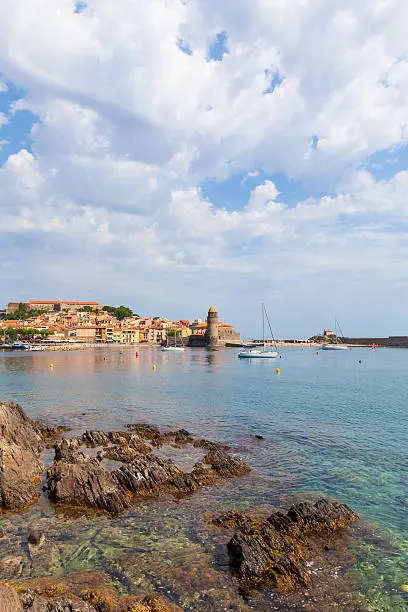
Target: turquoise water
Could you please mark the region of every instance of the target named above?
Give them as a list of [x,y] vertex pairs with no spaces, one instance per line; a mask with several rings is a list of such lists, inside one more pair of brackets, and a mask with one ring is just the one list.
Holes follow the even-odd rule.
[[[303,491],[321,492],[341,499],[374,524],[378,538],[367,544],[354,571],[360,590],[371,610],[406,609],[407,602],[400,587],[408,582],[407,558],[408,538],[408,351],[387,349],[354,349],[348,352],[316,352],[311,349],[284,349],[280,360],[239,361],[234,350],[217,351],[189,350],[182,354],[163,353],[155,349],[139,349],[139,358],[135,358],[135,350],[101,349],[95,351],[0,355],[0,386],[2,399],[17,401],[32,415],[52,425],[69,424],[77,434],[88,428],[113,428],[132,422],[142,421],[170,427],[182,426],[199,436],[228,440],[255,470],[249,485],[237,485],[227,493],[237,503],[274,503],[279,495]],[[218,490],[217,499],[220,504],[228,505]],[[263,435],[265,441],[255,440],[254,434]]]

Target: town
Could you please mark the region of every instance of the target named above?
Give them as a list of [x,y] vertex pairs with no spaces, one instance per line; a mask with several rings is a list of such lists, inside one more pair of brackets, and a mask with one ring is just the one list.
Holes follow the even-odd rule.
[[123,306],[118,307],[101,305],[97,302],[91,302],[52,300],[31,300],[27,302],[9,302],[5,310],[1,311],[0,334],[4,343],[15,339],[46,342],[56,344],[96,344],[101,343],[162,345],[176,338],[186,345],[199,347],[207,344],[207,323],[210,319],[218,332],[216,342],[220,345],[240,343],[240,335],[231,325],[218,321],[218,314],[214,306],[209,309],[207,321],[198,318],[191,322],[184,319],[173,321],[162,316],[144,317],[134,313],[130,308]]

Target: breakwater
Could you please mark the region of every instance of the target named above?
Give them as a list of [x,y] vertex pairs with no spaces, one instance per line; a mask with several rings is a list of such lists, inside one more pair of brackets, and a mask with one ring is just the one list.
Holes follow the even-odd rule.
[[353,338],[345,337],[342,341],[346,344],[356,346],[371,346],[374,344],[379,347],[402,348],[408,348],[408,336],[391,336],[389,337],[373,337]]

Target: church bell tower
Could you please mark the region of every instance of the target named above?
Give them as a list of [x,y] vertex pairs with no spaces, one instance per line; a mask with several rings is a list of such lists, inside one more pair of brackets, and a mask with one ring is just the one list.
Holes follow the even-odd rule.
[[218,329],[218,313],[215,306],[211,306],[208,312],[207,321],[207,326],[205,342],[207,347],[212,348],[217,347],[219,342]]

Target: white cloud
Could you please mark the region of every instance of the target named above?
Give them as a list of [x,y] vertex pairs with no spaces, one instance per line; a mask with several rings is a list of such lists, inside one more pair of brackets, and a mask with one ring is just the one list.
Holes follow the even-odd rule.
[[6,115],[2,112],[0,112],[0,129],[4,124],[5,126],[8,122]]
[[[407,174],[403,172],[384,182],[357,168],[375,151],[407,145],[408,64],[405,58],[408,5],[404,0],[372,0],[368,2],[305,0],[224,0],[170,1],[89,0],[87,9],[76,15],[72,0],[3,1],[0,6],[0,72],[26,93],[11,105],[12,121],[19,121],[19,110],[30,110],[39,118],[32,131],[33,149],[12,155],[0,171],[1,229],[19,271],[24,251],[30,253],[27,276],[34,265],[42,269],[42,289],[49,295],[51,286],[105,295],[106,299],[122,294],[147,305],[151,300],[166,308],[166,300],[185,304],[187,317],[203,300],[218,301],[244,322],[252,300],[270,295],[290,328],[289,314],[302,296],[320,295],[316,318],[339,302],[351,313],[354,304],[349,293],[366,305],[379,281],[399,296],[406,277]],[[318,185],[330,195],[289,206],[271,180],[254,187],[245,208],[234,211],[218,209],[201,197],[197,185],[207,177],[223,179],[240,170],[244,174],[243,183],[260,175],[261,170]],[[206,61],[208,41],[224,29],[228,35],[228,50],[222,62]],[[282,83],[267,95],[269,73],[279,72]],[[193,55],[184,54],[176,44],[180,37],[190,46]],[[340,292],[340,282],[350,283],[347,295]],[[14,234],[23,242],[13,243]]]

